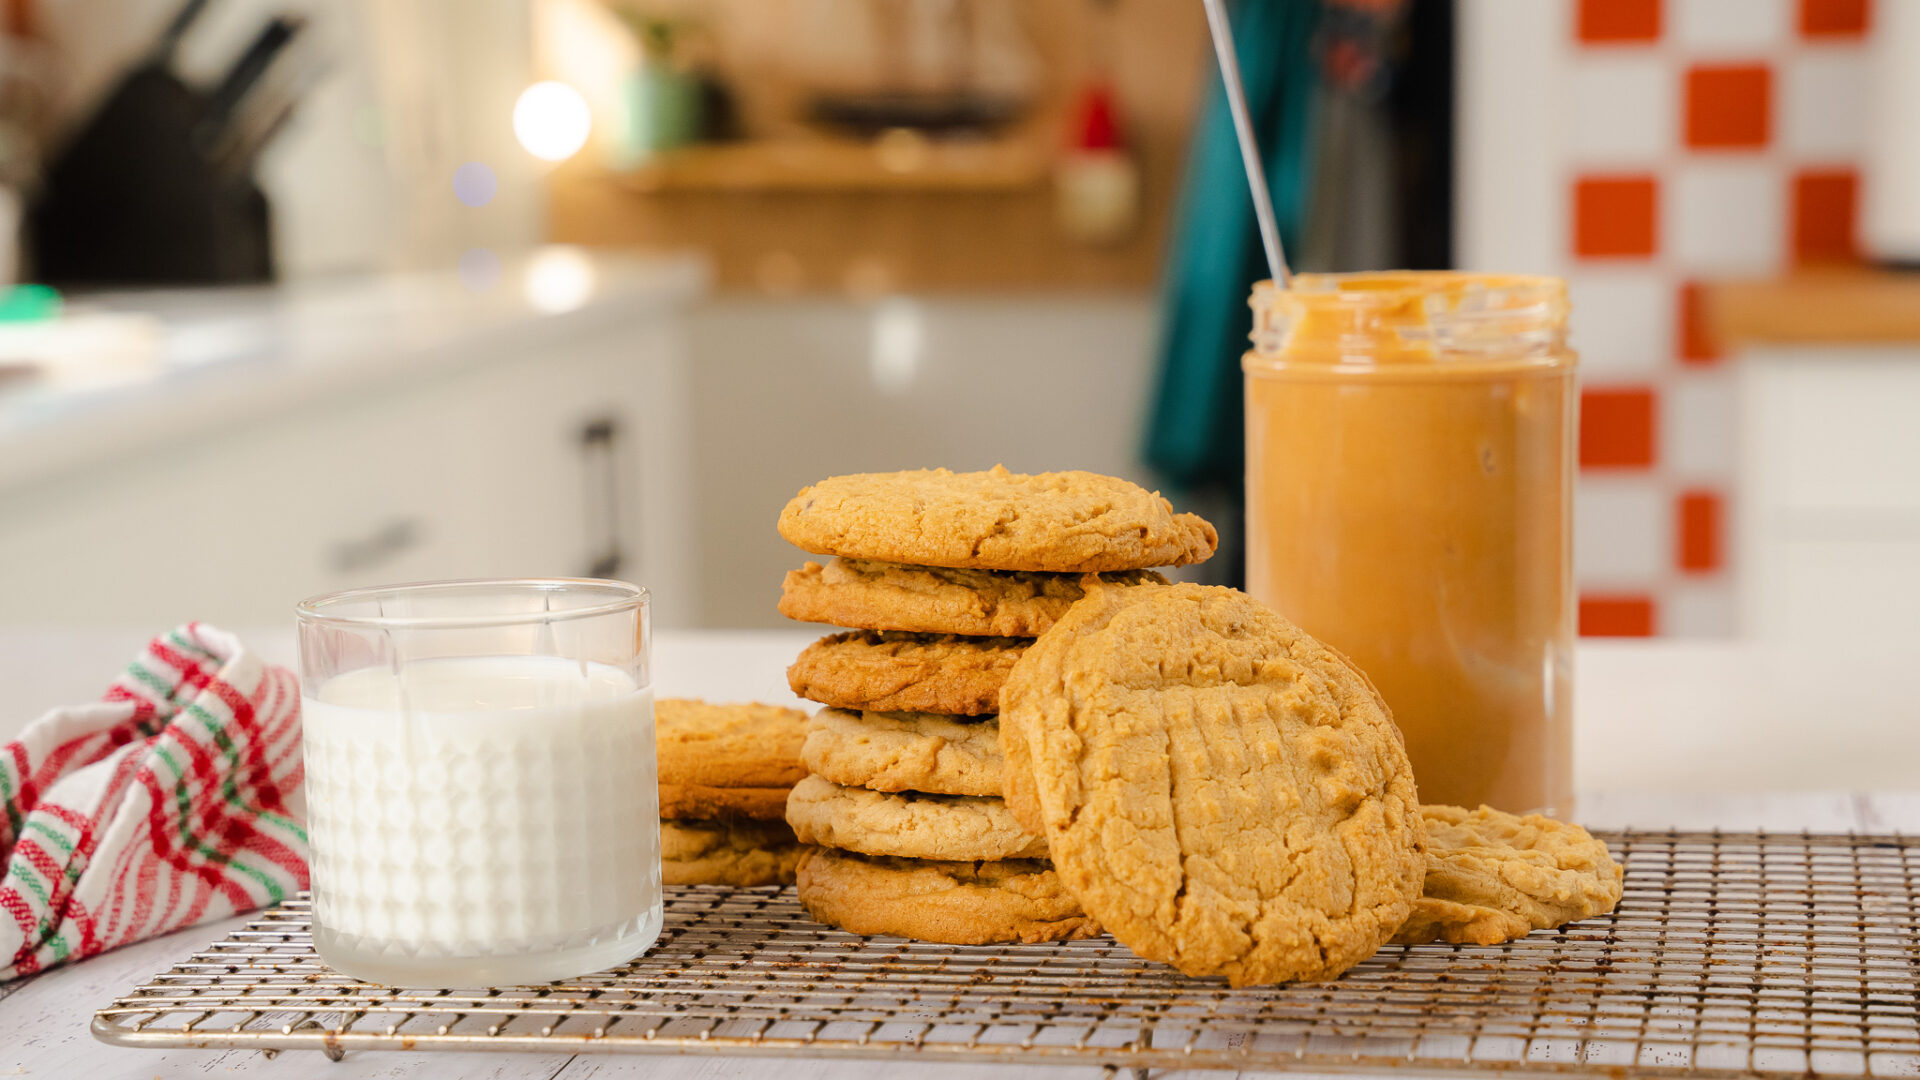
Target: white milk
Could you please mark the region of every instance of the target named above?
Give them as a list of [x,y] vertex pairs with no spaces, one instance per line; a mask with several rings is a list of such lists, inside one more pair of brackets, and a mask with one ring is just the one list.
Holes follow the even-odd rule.
[[363,980],[405,986],[494,986],[562,979],[626,962],[653,944],[662,920],[652,694],[618,668],[549,657],[505,656],[411,661],[398,678],[385,667],[354,670],[308,690],[303,715],[316,948],[330,967]]

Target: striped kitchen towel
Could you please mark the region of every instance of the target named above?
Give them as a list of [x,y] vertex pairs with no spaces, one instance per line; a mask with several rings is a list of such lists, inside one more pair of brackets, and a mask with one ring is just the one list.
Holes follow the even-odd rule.
[[19,740],[0,747],[0,861],[0,982],[152,936],[277,902],[308,886],[298,691],[294,673],[259,660],[232,635],[202,624],[188,624],[152,641],[96,704],[56,709],[36,720]]

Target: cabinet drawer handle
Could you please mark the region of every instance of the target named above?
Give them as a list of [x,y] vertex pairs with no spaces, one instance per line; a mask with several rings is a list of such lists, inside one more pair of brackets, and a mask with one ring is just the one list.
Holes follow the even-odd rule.
[[418,544],[422,531],[418,520],[410,518],[399,518],[386,523],[371,533],[358,539],[341,541],[332,545],[330,551],[331,568],[337,573],[346,574],[362,572],[390,561]]
[[613,416],[591,419],[581,427],[578,438],[581,452],[586,513],[585,527],[589,545],[588,563],[585,576],[597,578],[616,577],[625,564],[624,547],[620,537],[621,485],[619,470],[621,424]]

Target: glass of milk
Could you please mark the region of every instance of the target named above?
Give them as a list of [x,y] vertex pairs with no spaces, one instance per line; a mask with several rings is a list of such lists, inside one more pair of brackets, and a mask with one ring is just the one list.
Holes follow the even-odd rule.
[[307,600],[297,607],[315,948],[328,967],[363,981],[406,987],[486,987],[562,980],[626,963],[655,943],[663,918],[647,592],[631,584],[598,580],[530,579],[438,582],[354,590]]

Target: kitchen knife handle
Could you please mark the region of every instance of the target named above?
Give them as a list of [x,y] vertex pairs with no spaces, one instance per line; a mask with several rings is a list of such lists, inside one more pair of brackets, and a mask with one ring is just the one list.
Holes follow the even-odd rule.
[[583,475],[586,512],[586,534],[589,540],[589,563],[586,576],[600,578],[614,577],[626,562],[619,534],[621,504],[618,462],[621,425],[615,417],[601,417],[587,422],[580,430],[579,440],[583,457]]
[[207,5],[207,0],[185,0],[155,44],[150,63],[152,67],[169,68],[174,54],[180,42]]
[[289,16],[274,16],[261,30],[230,68],[225,76],[208,98],[202,122],[209,138],[217,136],[236,106],[266,71],[274,59],[304,26],[304,20]]

